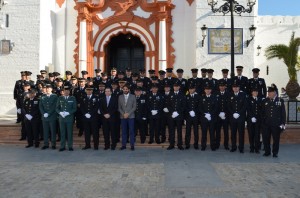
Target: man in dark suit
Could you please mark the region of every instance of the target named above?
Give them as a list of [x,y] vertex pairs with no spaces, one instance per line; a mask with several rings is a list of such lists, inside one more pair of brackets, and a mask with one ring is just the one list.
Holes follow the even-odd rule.
[[173,86],[173,90],[174,90],[173,94],[171,96],[171,101],[168,107],[168,109],[170,113],[170,127],[169,131],[170,139],[170,144],[168,148],[167,149],[169,150],[174,149],[175,143],[175,129],[177,132],[177,146],[179,150],[184,150],[183,146],[182,135],[182,127],[184,116],[185,109],[186,105],[185,95],[183,93],[179,92],[180,86],[180,85],[175,83]]
[[208,85],[204,86],[204,90],[205,94],[200,98],[199,107],[200,116],[202,133],[201,144],[201,149],[203,152],[206,148],[207,138],[207,130],[209,130],[210,138],[210,147],[212,151],[216,151],[215,142],[215,126],[217,121],[218,103],[217,97],[213,94],[212,93],[212,87],[211,87],[207,84]]
[[248,84],[248,78],[242,75],[243,70],[243,66],[236,66],[237,76],[236,75],[233,79],[233,83],[235,83],[239,85],[240,89],[240,91],[245,92],[246,95],[249,95]]
[[237,132],[239,133],[239,149],[240,153],[244,153],[244,136],[245,130],[244,132],[245,127],[246,113],[247,103],[246,96],[245,92],[241,92],[240,89],[239,84],[234,83],[232,86],[233,92],[229,94],[228,103],[228,109],[230,122],[231,130],[231,139],[232,147],[230,151],[230,152],[234,152],[238,149],[237,148],[236,142]]
[[26,148],[32,147],[33,146],[33,142],[35,143],[35,147],[38,148],[39,146],[39,127],[40,117],[39,104],[39,100],[36,96],[36,90],[32,89],[29,92],[29,98],[25,99],[23,107],[22,106],[22,111],[24,115],[24,122],[27,134],[27,140],[28,144]]
[[119,96],[118,101],[118,110],[120,114],[121,123],[122,129],[122,147],[119,149],[122,150],[126,149],[127,137],[127,133],[129,127],[129,132],[131,149],[133,152],[134,148],[134,138],[135,140],[134,133],[134,124],[136,105],[136,97],[133,95],[129,93],[130,89],[129,85],[125,85],[124,87],[123,85],[123,94]]
[[85,135],[85,147],[81,148],[84,150],[92,148],[91,147],[91,143],[90,145],[91,139],[91,135],[93,135],[94,149],[94,150],[98,150],[99,142],[99,136],[98,119],[99,101],[98,97],[92,94],[93,92],[93,87],[88,87],[84,90],[86,91],[86,95],[81,101],[80,106],[80,110],[83,116],[83,120],[82,121],[84,129]]
[[263,101],[262,103],[262,98],[258,97],[258,89],[254,88],[252,88],[251,95],[248,99],[247,102],[248,103],[247,108],[247,124],[248,132],[250,147],[250,152],[254,154],[254,151],[259,154],[260,142],[260,133],[262,117],[262,107]]
[[103,130],[105,146],[105,150],[109,149],[110,146],[111,150],[115,150],[117,142],[116,131],[115,132],[116,124],[116,120],[118,115],[118,99],[116,96],[112,95],[112,91],[110,87],[106,87],[105,90],[105,97],[103,97],[100,101],[100,109],[102,120],[103,126]]
[[265,80],[263,78],[259,78],[259,74],[260,70],[261,69],[256,68],[252,69],[253,74],[253,78],[249,79],[248,85],[249,83],[248,89],[249,87],[249,93],[251,93],[251,90],[255,88],[256,89],[258,90],[258,97],[262,98],[266,98],[266,94],[267,92]]
[[147,115],[148,111],[147,106],[149,105],[147,99],[148,98],[144,95],[142,95],[142,91],[141,88],[136,88],[134,92],[135,92],[136,99],[137,105],[135,113],[135,134],[136,136],[139,131],[141,143],[144,144],[146,139],[146,135],[147,119],[148,116]]
[[200,95],[195,92],[195,87],[194,85],[190,85],[189,89],[189,93],[190,94],[186,95],[186,109],[185,113],[186,125],[185,146],[186,145],[185,149],[189,149],[190,147],[191,131],[193,126],[194,138],[194,147],[197,151],[199,148],[198,144],[199,136],[198,126],[199,122],[199,105]]
[[265,127],[263,138],[265,149],[264,157],[265,156],[270,156],[271,152],[270,141],[272,135],[273,141],[273,147],[272,149],[273,157],[278,158],[279,146],[281,132],[285,129],[286,117],[286,113],[285,108],[284,101],[278,97],[276,93],[276,89],[272,87],[268,87],[268,97],[263,103],[263,123]]
[[149,123],[150,139],[148,143],[151,144],[154,142],[154,137],[156,143],[159,144],[161,143],[160,136],[160,128],[161,120],[163,105],[163,97],[158,92],[158,88],[157,84],[153,84],[151,90],[151,92],[148,97],[148,105]]
[[229,143],[229,117],[230,117],[228,112],[227,103],[229,95],[229,93],[226,87],[226,83],[223,79],[219,81],[219,92],[217,92],[218,102],[218,113],[217,111],[218,116],[216,126],[216,149],[219,149],[220,145],[221,137],[221,130],[223,127],[224,141],[224,146],[225,150],[229,150],[228,141]]

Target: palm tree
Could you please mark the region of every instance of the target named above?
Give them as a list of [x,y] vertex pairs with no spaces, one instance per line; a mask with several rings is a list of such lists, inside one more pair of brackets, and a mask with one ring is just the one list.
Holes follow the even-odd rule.
[[265,51],[265,56],[266,56],[268,60],[274,58],[283,59],[283,61],[286,65],[288,70],[289,77],[289,81],[286,87],[286,91],[288,96],[293,100],[294,99],[298,96],[300,92],[300,88],[298,83],[297,80],[297,71],[296,67],[298,63],[298,49],[300,45],[300,39],[299,37],[295,38],[295,32],[293,32],[290,41],[289,45],[280,44],[268,46],[266,50]]

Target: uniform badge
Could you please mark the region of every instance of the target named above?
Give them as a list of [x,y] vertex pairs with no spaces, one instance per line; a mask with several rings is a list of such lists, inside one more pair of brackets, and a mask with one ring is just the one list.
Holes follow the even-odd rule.
[[92,101],[95,102],[96,100],[94,97]]
[[281,102],[279,100],[278,105],[281,106]]
[[141,103],[145,103],[145,100],[141,100]]
[[185,85],[185,81],[183,81],[182,84]]
[[152,96],[150,96],[149,99],[152,99]]
[[203,101],[206,101],[204,98]]
[[189,100],[189,97],[187,97],[187,100]]
[[233,97],[231,97],[231,100],[233,100]]
[[266,105],[268,105],[267,101],[265,104]]
[[262,85],[262,81],[259,81],[259,84]]
[[38,101],[34,101],[34,104],[38,104]]
[[160,97],[158,96],[155,97],[157,98],[155,99],[160,100]]

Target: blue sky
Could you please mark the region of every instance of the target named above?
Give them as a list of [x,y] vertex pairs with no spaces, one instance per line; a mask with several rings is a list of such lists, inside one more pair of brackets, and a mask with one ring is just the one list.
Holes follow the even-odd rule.
[[300,16],[300,0],[258,0],[259,6],[259,11],[258,9],[259,15],[283,15]]

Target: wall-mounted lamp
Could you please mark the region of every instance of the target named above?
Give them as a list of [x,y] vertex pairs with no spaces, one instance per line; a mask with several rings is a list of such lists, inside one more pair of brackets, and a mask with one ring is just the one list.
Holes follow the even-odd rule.
[[259,56],[261,52],[261,46],[259,44],[257,47],[257,56]]
[[249,28],[250,31],[250,35],[251,39],[246,41],[247,48],[249,46],[250,42],[254,39],[255,35],[255,32],[257,28],[253,25]]
[[203,36],[202,43],[202,48],[204,45],[204,41],[207,35],[207,29],[206,25],[203,25],[203,27],[201,27],[202,33],[202,38]]

